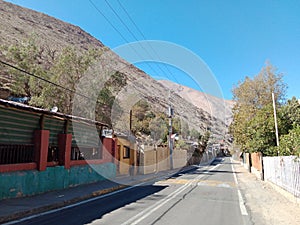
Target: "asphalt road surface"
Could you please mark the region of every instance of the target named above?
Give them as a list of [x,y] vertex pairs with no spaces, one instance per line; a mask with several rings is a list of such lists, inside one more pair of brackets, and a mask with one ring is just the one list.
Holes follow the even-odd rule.
[[72,225],[81,224],[95,224],[120,225],[131,224],[182,225],[202,224],[207,225],[237,225],[250,224],[248,214],[243,201],[242,195],[237,185],[236,176],[234,172],[230,158],[216,159],[211,166],[197,168],[194,170],[165,179],[160,180],[140,186],[131,187],[88,202],[77,204],[66,209],[59,209],[46,215],[29,217],[26,221],[21,221],[20,224],[68,224]]

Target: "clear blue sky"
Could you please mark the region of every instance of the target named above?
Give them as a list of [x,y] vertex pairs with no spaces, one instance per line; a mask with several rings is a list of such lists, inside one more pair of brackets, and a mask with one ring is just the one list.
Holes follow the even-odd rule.
[[[294,96],[300,99],[300,1],[296,0],[279,1],[263,0],[243,1],[217,0],[213,1],[191,0],[182,1],[178,0],[126,0],[119,0],[147,39],[173,42],[189,49],[199,56],[209,67],[220,84],[224,97],[229,100],[232,96],[231,91],[234,84],[243,79],[246,75],[252,77],[258,73],[268,59],[284,75],[284,81],[288,84],[287,98]],[[103,17],[88,0],[52,0],[47,1],[25,0],[11,0],[10,2],[45,13],[67,22],[77,25],[94,36],[110,48],[114,48],[126,42]],[[136,41],[115,15],[104,0],[93,0],[93,2],[129,42]],[[143,39],[120,6],[117,0],[107,0],[139,40]],[[174,76],[165,78],[196,88],[194,84],[182,74],[174,69]],[[152,76],[164,77],[164,74],[155,74],[147,65],[139,64],[140,67]]]

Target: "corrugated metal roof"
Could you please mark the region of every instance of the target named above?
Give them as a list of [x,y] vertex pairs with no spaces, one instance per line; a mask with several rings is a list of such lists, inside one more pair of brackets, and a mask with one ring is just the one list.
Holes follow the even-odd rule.
[[70,119],[72,120],[90,124],[94,124],[106,127],[110,127],[110,125],[98,121],[85,118],[71,115],[65,114],[58,112],[52,112],[48,110],[35,107],[24,104],[6,100],[2,99],[0,99],[0,105],[2,105],[6,107],[22,110],[29,112],[36,113],[44,114],[63,119]]

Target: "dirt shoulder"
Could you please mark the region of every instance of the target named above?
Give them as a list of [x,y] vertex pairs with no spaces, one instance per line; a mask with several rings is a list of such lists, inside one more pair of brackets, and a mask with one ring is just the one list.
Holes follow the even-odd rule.
[[300,224],[300,205],[298,204],[290,198],[288,198],[282,193],[278,192],[270,183],[263,181],[259,179],[253,174],[249,173],[243,166],[238,163],[234,165],[238,180],[240,189],[243,195],[245,202],[246,207],[251,217],[251,221],[256,225],[295,225]]

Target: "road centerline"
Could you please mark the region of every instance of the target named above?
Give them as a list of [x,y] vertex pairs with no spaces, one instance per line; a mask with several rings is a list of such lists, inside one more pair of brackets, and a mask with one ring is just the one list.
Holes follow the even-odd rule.
[[[133,217],[130,218],[130,219],[120,225],[135,225],[137,224],[149,216],[164,205],[168,202],[173,199],[190,186],[196,181],[200,179],[201,176],[203,176],[203,174],[199,174],[195,179],[191,179],[191,181],[178,188],[178,189],[168,195],[164,198],[159,201],[153,205],[145,209]],[[222,164],[219,164],[208,170],[214,170]]]

